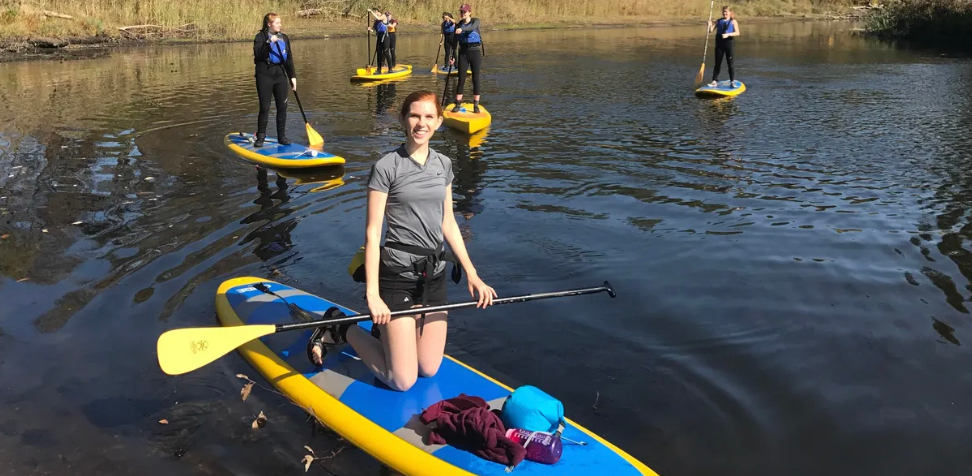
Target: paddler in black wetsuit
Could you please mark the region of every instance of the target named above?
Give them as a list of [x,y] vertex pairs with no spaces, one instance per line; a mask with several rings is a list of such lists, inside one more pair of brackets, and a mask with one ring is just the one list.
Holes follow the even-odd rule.
[[480,91],[480,72],[483,56],[481,38],[479,30],[481,21],[477,18],[472,18],[470,4],[463,4],[460,9],[461,20],[455,26],[455,32],[458,42],[458,64],[457,68],[459,72],[457,90],[455,102],[452,112],[459,112],[461,103],[467,68],[471,69],[473,84],[474,105],[473,113],[479,113]]
[[709,86],[718,87],[718,77],[720,72],[722,61],[722,57],[725,56],[730,79],[730,84],[732,88],[739,87],[734,78],[733,57],[734,47],[734,37],[740,35],[738,24],[734,18],[732,12],[731,7],[727,5],[723,7],[722,12],[723,18],[718,19],[716,23],[708,22],[708,32],[716,31],[715,44],[715,63],[713,72],[712,81]]
[[290,40],[286,34],[282,33],[280,15],[273,13],[269,13],[264,16],[262,29],[255,37],[253,45],[256,83],[260,106],[255,146],[262,147],[265,139],[271,99],[275,99],[277,112],[276,117],[277,139],[280,144],[287,145],[292,142],[285,136],[287,112],[288,86],[295,91],[297,82]]
[[[455,34],[455,21],[451,13],[447,12],[443,12],[442,16],[440,46],[444,47],[446,65],[454,59],[454,55],[456,43]],[[446,71],[448,67],[443,67],[439,70]]]

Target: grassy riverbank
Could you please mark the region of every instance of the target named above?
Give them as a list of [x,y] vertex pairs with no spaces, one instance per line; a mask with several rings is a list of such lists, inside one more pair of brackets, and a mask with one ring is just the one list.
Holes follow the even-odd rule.
[[972,32],[972,2],[965,0],[897,0],[885,4],[883,8],[870,16],[867,27],[868,31],[876,36],[892,39],[903,39],[941,43],[960,44],[972,47],[972,40],[969,36]]
[[[40,38],[96,41],[183,38],[198,40],[237,40],[250,38],[260,26],[262,14],[272,11],[281,14],[284,20],[284,29],[294,36],[321,36],[327,34],[361,32],[364,26],[364,9],[376,4],[393,13],[401,22],[400,31],[433,31],[443,10],[458,14],[459,0],[381,0],[377,1],[359,0],[0,0],[0,42],[9,43]],[[616,23],[658,20],[703,20],[708,16],[709,2],[705,0],[490,0],[482,2],[472,1],[475,16],[481,17],[489,28],[511,25],[525,26],[541,23],[588,22]],[[744,18],[818,14],[841,14],[858,0],[750,0],[734,4],[737,16]]]

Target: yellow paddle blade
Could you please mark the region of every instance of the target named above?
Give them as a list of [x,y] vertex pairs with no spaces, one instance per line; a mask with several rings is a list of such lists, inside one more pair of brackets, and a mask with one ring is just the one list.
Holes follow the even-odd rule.
[[168,375],[179,375],[200,368],[252,340],[275,332],[275,326],[271,324],[264,325],[249,325],[229,327],[208,327],[175,329],[163,333],[159,338],[157,344],[157,354],[160,367]]
[[312,147],[321,145],[324,143],[324,139],[322,137],[318,132],[313,129],[309,123],[305,123],[309,144]]
[[699,71],[695,79],[695,83],[697,84],[702,82],[705,69],[705,63],[703,62]]

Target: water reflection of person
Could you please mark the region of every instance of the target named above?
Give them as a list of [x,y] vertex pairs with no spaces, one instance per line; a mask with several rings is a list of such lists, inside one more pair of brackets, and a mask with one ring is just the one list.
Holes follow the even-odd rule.
[[245,244],[256,238],[260,243],[254,250],[254,254],[262,260],[266,261],[292,248],[291,231],[297,226],[297,220],[292,218],[273,223],[292,213],[292,209],[275,207],[274,200],[280,200],[280,206],[290,201],[287,179],[277,174],[275,182],[278,191],[273,192],[268,181],[268,172],[265,168],[259,167],[257,173],[259,197],[254,200],[254,204],[260,205],[260,209],[241,220],[241,224],[255,223],[261,221],[266,221],[267,223],[250,232],[241,240],[241,244]]
[[375,86],[376,90],[376,116],[380,116],[384,114],[393,107],[396,93],[396,85],[394,81],[383,84],[379,84]]
[[455,178],[454,183],[455,203],[455,211],[461,214],[467,221],[484,210],[480,196],[483,179],[488,166],[483,159],[482,145],[485,134],[478,133],[469,137],[459,137],[455,144],[456,148],[456,159],[453,164]]

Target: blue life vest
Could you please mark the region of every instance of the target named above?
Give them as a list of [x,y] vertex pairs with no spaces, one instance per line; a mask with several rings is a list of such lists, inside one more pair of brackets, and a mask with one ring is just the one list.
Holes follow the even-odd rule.
[[282,38],[275,42],[271,42],[270,52],[269,57],[269,62],[272,64],[282,64],[286,62],[287,58],[287,49],[285,45],[285,42]]
[[442,32],[444,34],[450,34],[454,33],[455,29],[455,23],[453,22],[448,22],[444,21],[441,26]]
[[517,388],[505,401],[501,411],[501,419],[506,429],[515,428],[531,431],[554,433],[559,433],[562,425],[566,425],[564,417],[564,408],[561,402],[536,387],[526,385]]
[[469,43],[481,43],[481,38],[478,29],[473,31],[466,31],[461,23],[457,27],[463,30],[460,36],[459,42],[464,44]]
[[717,39],[722,39],[721,35],[723,34],[736,32],[733,25],[732,19],[728,20],[724,19],[719,19],[716,24],[716,29]]
[[373,29],[378,33],[383,33],[381,34],[387,33],[387,26],[385,23],[378,20],[375,20]]

